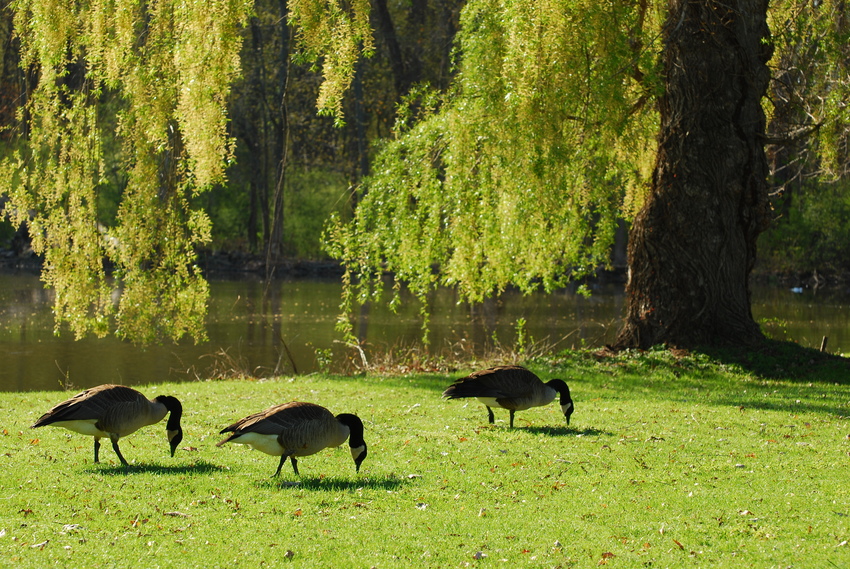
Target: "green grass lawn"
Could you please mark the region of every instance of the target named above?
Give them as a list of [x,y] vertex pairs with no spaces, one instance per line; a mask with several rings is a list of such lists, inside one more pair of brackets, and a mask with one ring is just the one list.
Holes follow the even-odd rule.
[[[568,428],[556,404],[517,413],[516,429],[507,428],[507,412],[496,409],[497,425],[488,426],[485,408],[474,401],[444,401],[439,393],[459,375],[348,378],[317,375],[268,381],[224,381],[169,384],[140,388],[148,395],[175,394],[184,404],[184,439],[174,458],[169,457],[164,422],[122,439],[121,448],[131,467],[122,468],[108,442],[101,449],[101,464],[93,464],[92,439],[60,428],[28,429],[38,416],[71,393],[1,393],[0,566],[39,567],[407,567],[849,567],[850,558],[850,386],[841,383],[845,367],[786,374],[796,379],[765,379],[741,366],[693,355],[678,360],[664,352],[597,360],[582,352],[528,364],[543,378],[562,377],[568,381],[577,407]],[[300,479],[287,462],[279,479],[271,478],[279,459],[237,445],[215,448],[219,429],[252,412],[289,400],[312,401],[338,412],[356,412],[364,421],[369,454],[358,475],[346,446],[299,459]],[[784,376],[777,364],[771,376]]]

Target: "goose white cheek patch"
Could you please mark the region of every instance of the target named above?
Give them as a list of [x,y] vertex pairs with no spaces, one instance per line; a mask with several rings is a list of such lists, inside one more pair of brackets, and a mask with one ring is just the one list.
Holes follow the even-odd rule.
[[362,445],[358,447],[350,447],[350,451],[351,453],[352,459],[356,460],[365,449],[365,446]]

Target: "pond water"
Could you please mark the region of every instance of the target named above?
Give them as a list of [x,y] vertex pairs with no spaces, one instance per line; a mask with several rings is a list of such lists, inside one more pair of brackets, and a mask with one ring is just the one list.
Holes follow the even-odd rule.
[[[331,355],[337,368],[358,355],[340,344],[335,324],[339,315],[340,285],[337,280],[278,280],[268,285],[260,278],[210,279],[211,296],[208,319],[209,342],[198,345],[188,342],[141,347],[112,338],[74,340],[69,331],[54,335],[51,292],[44,289],[36,274],[26,273],[0,273],[0,391],[56,390],[70,384],[75,390],[109,382],[133,385],[224,376],[234,371],[258,377],[318,371]],[[509,346],[517,339],[517,322],[524,318],[525,337],[561,348],[602,345],[615,337],[624,308],[623,285],[597,286],[589,298],[570,290],[526,296],[508,292],[499,299],[474,307],[461,303],[450,289],[434,294],[430,328],[431,352],[465,352],[498,342]],[[819,347],[823,336],[829,336],[829,352],[850,353],[850,294],[846,291],[795,293],[787,289],[759,287],[754,290],[753,314],[771,336],[794,340],[806,346]],[[422,338],[418,304],[409,298],[395,314],[379,303],[358,315],[356,330],[365,342],[367,359],[389,348],[414,348]]]

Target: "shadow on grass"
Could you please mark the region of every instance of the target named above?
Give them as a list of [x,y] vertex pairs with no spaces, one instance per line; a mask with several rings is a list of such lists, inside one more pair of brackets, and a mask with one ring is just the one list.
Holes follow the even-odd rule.
[[410,483],[410,479],[392,475],[374,478],[370,477],[322,477],[280,478],[271,478],[259,481],[255,485],[259,488],[278,490],[293,490],[303,489],[315,491],[338,491],[355,490],[363,488],[383,490],[393,490]]
[[[592,351],[570,351],[560,354],[556,361],[551,361],[552,374],[567,374],[577,371],[586,378],[572,394],[579,401],[582,396],[590,400],[604,400],[610,403],[618,399],[631,400],[689,402],[794,413],[811,412],[844,415],[848,412],[846,386],[850,385],[850,359],[825,353],[790,342],[766,340],[757,347],[731,347],[684,350],[658,348],[617,352],[607,349]],[[579,402],[576,417],[582,408]]]
[[128,466],[118,465],[112,466],[96,465],[92,465],[88,470],[93,473],[115,476],[116,475],[127,475],[145,473],[162,475],[210,474],[225,471],[227,468],[201,460],[191,464],[185,465],[139,464],[132,464]]
[[572,437],[585,436],[613,436],[613,433],[592,428],[577,429],[572,427],[564,426],[556,427],[520,427],[519,430],[539,435],[554,436],[568,436]]
[[804,347],[793,342],[766,340],[757,348],[707,348],[700,351],[720,363],[736,365],[753,374],[766,379],[807,382],[822,382],[846,385],[850,384],[850,359],[811,348]]

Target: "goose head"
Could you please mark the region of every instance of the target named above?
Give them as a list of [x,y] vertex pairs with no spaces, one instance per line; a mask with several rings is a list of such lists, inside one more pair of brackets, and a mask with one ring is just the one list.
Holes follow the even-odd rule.
[[560,402],[561,409],[564,415],[568,426],[570,423],[570,418],[574,410],[574,404],[572,400],[569,388],[564,380],[558,379],[552,379],[546,383],[546,385],[556,390],[560,395]]

